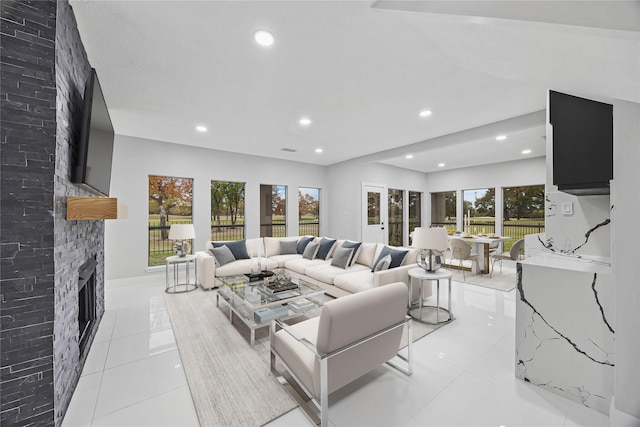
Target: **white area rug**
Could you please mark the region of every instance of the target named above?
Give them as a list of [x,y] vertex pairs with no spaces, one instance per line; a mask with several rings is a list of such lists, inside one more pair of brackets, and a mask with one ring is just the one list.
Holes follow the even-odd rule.
[[[199,421],[202,426],[260,426],[296,407],[296,403],[272,375],[269,364],[268,327],[256,329],[256,343],[252,349],[249,345],[250,329],[234,316],[234,324],[229,324],[228,307],[222,302],[216,307],[216,290],[206,291],[199,288],[192,292],[180,294],[165,294],[165,300]],[[413,321],[413,342],[438,328]]]
[[503,261],[502,273],[500,273],[500,267],[497,262],[495,266],[495,270],[491,276],[489,274],[475,275],[468,272],[465,273],[466,278],[463,278],[462,270],[450,269],[453,273],[453,280],[470,284],[507,292],[513,290],[517,284],[517,280],[515,262],[511,261]]

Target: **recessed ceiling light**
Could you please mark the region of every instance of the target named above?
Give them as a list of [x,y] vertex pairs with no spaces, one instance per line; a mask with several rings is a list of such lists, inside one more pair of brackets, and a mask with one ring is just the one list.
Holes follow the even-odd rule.
[[419,113],[420,118],[421,117],[427,117],[431,115],[432,113],[432,111],[428,110],[424,110]]
[[439,162],[438,167],[444,167],[445,165],[445,163],[440,163]]
[[498,141],[501,141],[506,140],[507,137],[504,135],[500,135],[496,137],[497,142]]
[[323,151],[323,149],[321,148],[316,148],[315,151],[317,153],[322,153]]
[[407,154],[405,157],[408,159],[412,159],[414,156],[411,154]]
[[263,30],[259,30],[255,32],[254,33],[254,39],[259,45],[267,47],[273,45],[274,42],[274,38],[273,34],[267,31]]
[[196,130],[200,132],[206,132],[207,130],[207,128],[206,127],[202,125],[198,125],[197,127],[196,125]]
[[522,154],[529,154],[533,151],[529,149],[526,149],[522,151]]
[[309,118],[305,117],[304,117],[299,120],[299,124],[303,126],[309,126],[312,122]]

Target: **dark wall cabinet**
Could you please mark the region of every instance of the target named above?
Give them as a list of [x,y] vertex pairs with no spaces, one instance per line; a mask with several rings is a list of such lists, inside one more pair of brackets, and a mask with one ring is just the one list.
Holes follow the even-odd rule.
[[553,183],[561,191],[576,195],[591,195],[610,194],[610,182],[613,178],[613,109],[612,105],[557,92],[551,90],[549,95],[550,121],[553,128]]

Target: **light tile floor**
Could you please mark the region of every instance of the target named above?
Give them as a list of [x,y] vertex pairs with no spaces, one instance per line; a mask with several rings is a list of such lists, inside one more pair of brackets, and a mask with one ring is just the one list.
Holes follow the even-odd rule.
[[[514,377],[515,290],[507,293],[453,281],[452,305],[456,320],[418,341],[414,346],[414,375],[407,377],[383,366],[331,396],[330,421],[334,427],[363,426],[608,426],[609,420],[606,416],[519,380]],[[199,426],[163,299],[164,274],[151,274],[147,276],[107,282],[105,300],[106,311],[62,427],[84,426]],[[300,409],[296,409],[269,423],[269,427],[312,426]]]

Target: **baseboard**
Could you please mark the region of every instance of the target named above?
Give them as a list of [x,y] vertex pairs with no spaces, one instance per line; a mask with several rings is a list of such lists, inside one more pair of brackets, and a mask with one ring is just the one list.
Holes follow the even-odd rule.
[[640,427],[640,418],[639,418],[618,410],[615,407],[615,396],[613,396],[611,400],[609,411],[609,426],[614,427]]

